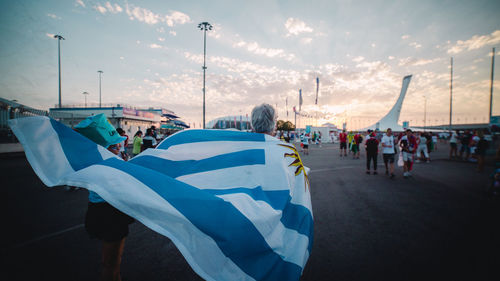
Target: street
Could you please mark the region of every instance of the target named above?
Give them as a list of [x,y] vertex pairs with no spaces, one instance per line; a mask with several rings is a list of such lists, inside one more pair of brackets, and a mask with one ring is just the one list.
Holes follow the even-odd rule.
[[[432,163],[415,164],[413,178],[403,179],[401,167],[396,167],[396,178],[391,180],[385,175],[381,156],[379,155],[378,175],[365,175],[365,155],[362,149],[361,159],[340,158],[338,144],[311,145],[310,155],[301,155],[304,164],[311,169],[309,176],[315,220],[313,250],[300,280],[500,280],[500,200],[484,195],[493,167],[488,165],[483,173],[476,172],[474,163],[447,160],[447,145],[439,143],[439,151],[431,153]],[[83,226],[87,203],[87,190],[67,191],[62,187],[46,188],[34,173],[23,154],[0,157],[2,176],[2,197],[7,199],[2,252],[7,280],[98,280],[100,265],[100,241],[89,239]],[[170,240],[135,222],[126,241],[121,270],[123,280],[201,280],[189,266],[175,246]]]

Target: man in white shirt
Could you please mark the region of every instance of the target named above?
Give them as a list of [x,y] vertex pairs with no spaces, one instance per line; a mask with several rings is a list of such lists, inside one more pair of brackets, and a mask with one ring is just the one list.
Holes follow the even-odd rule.
[[452,131],[451,133],[450,142],[449,140],[450,146],[450,159],[454,158],[453,157],[457,158],[458,157],[457,152],[457,146],[458,136],[456,132]]
[[394,172],[394,160],[395,152],[394,137],[393,137],[391,128],[388,128],[385,135],[382,136],[381,142],[383,150],[382,152],[383,154],[383,158],[386,170],[386,175],[390,174],[390,178],[392,179],[395,177]]
[[425,158],[424,161],[426,161],[428,163],[430,162],[429,153],[428,154],[427,143],[427,137],[423,134],[420,131],[417,136],[417,142],[418,146],[417,151],[417,158],[416,163],[418,163],[420,162],[419,158],[420,158],[422,153],[423,153]]

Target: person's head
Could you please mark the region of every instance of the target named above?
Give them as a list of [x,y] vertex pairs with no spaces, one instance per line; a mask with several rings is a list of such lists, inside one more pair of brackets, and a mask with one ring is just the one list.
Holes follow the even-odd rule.
[[135,133],[134,137],[137,136],[142,137],[142,133],[143,134],[141,130],[139,130]]
[[150,128],[149,127],[146,131],[146,136],[152,136],[153,134],[153,130]]
[[119,134],[120,135],[122,136],[125,135],[125,131],[121,128],[117,128],[116,130]]
[[413,135],[412,134],[412,130],[411,129],[407,129],[406,131],[406,135],[409,136]]
[[151,126],[151,130],[154,131],[156,130],[156,128],[153,124],[153,126]]
[[389,127],[386,131],[387,136],[391,136],[392,134],[392,129],[390,128]]
[[344,133],[347,131],[345,129],[341,131]]
[[477,131],[477,136],[481,138],[485,137],[484,136],[484,132],[482,130],[478,130],[480,131]]
[[274,133],[276,126],[276,118],[275,109],[271,105],[267,104],[260,104],[262,105],[255,106],[252,111],[251,116],[251,120],[252,126],[254,131],[258,133],[263,133],[272,135]]

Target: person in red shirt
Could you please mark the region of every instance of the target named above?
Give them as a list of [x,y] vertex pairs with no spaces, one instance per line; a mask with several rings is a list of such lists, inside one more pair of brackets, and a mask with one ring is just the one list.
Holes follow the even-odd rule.
[[342,149],[344,152],[344,157],[348,156],[347,155],[347,135],[344,129],[339,135],[340,143],[340,157],[342,157]]

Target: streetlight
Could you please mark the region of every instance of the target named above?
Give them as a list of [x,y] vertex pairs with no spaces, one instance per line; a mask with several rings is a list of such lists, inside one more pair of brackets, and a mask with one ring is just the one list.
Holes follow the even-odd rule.
[[426,130],[426,100],[427,102],[426,96],[422,96],[424,97],[424,133]]
[[90,95],[88,94],[90,93],[86,92],[81,93],[84,95],[85,99],[85,108],[87,108],[87,95]]
[[206,92],[205,85],[205,81],[206,63],[206,31],[208,30],[212,30],[212,28],[213,28],[211,24],[207,22],[203,22],[198,25],[198,27],[199,29],[204,31],[204,52],[203,71],[203,129],[205,129],[205,90]]
[[99,108],[103,107],[102,106],[101,99],[101,74],[104,72],[100,70],[96,71],[99,73]]
[[63,107],[62,106],[61,95],[61,69],[60,46],[60,40],[65,40],[65,38],[60,35],[54,35],[54,38],[58,39],[58,61],[59,79],[59,108]]

